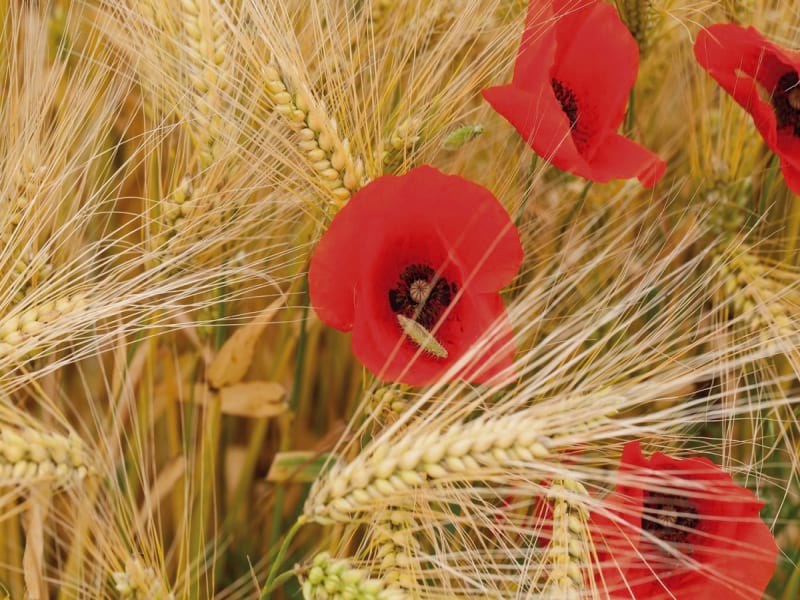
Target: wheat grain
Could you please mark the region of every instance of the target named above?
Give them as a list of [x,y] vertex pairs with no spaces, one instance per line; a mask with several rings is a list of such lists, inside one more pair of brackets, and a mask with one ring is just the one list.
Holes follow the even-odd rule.
[[351,598],[355,600],[403,600],[409,597],[399,590],[387,589],[386,584],[382,580],[369,578],[361,571],[354,568],[345,559],[332,559],[328,553],[321,553],[315,557],[302,585],[303,597],[307,600],[324,600],[330,598]]
[[306,514],[312,519],[322,522],[348,521],[389,501],[396,502],[398,498],[431,481],[466,480],[478,478],[493,470],[501,469],[510,462],[539,460],[549,457],[550,440],[543,434],[536,419],[531,418],[523,412],[498,418],[481,417],[466,423],[457,423],[443,430],[430,432],[421,437],[408,434],[391,445],[378,446],[373,452],[364,453],[348,465],[334,469],[319,482],[306,504]]
[[399,173],[413,165],[411,158],[420,140],[421,119],[417,117],[411,117],[398,124],[385,141],[383,145],[381,162],[385,173]]
[[266,90],[277,112],[284,116],[288,125],[297,135],[299,148],[307,158],[322,187],[329,191],[337,205],[344,203],[364,182],[364,168],[362,160],[354,158],[349,141],[339,135],[337,123],[329,117],[321,104],[317,102],[297,74],[281,68],[273,62],[264,68]]
[[93,470],[90,465],[86,449],[82,441],[76,435],[64,436],[54,433],[43,433],[30,428],[18,429],[7,426],[0,428],[0,486],[28,484],[38,482],[50,482],[53,487],[62,488],[81,481]]
[[152,567],[145,566],[138,557],[131,557],[126,561],[125,570],[112,573],[115,589],[118,593],[121,600],[174,600],[174,594],[168,592],[165,585]]
[[656,14],[653,0],[616,0],[617,7],[621,18],[633,36],[639,46],[640,52],[643,56],[648,51],[653,41],[653,37],[656,21]]

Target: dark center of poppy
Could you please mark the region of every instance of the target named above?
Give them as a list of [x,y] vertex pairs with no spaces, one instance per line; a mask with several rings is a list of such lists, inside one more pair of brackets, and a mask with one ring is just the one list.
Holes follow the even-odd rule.
[[573,90],[562,82],[554,78],[551,81],[552,88],[562,110],[569,120],[572,138],[579,152],[584,152],[587,147],[590,134],[586,127],[585,118],[583,123],[578,122],[581,115],[578,105],[578,100]]
[[569,119],[570,126],[574,128],[578,118],[578,107],[576,98],[574,92],[568,87],[554,77],[551,82],[556,98],[559,102],[563,111]]
[[416,321],[428,330],[432,329],[445,309],[451,302],[458,289],[456,284],[448,282],[445,278],[436,276],[436,271],[428,265],[420,264],[412,264],[405,268],[400,275],[395,287],[389,290],[389,304],[394,313],[399,314]]
[[776,117],[778,129],[790,128],[794,136],[800,137],[800,82],[797,72],[792,71],[784,74],[779,80],[772,97],[772,102]]
[[644,505],[644,511],[642,519],[642,528],[656,538],[666,543],[686,545],[690,535],[697,527],[700,521],[695,506],[685,498],[676,495],[651,492],[645,492]]

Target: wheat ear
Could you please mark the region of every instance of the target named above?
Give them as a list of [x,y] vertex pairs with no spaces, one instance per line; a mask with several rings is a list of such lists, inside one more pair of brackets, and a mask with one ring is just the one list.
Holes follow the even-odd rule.
[[328,116],[321,103],[317,102],[298,76],[280,68],[275,63],[265,66],[265,83],[268,95],[274,104],[275,110],[284,116],[290,129],[294,131],[299,139],[298,146],[317,175],[323,188],[329,190],[335,204],[341,205],[362,185],[364,178],[363,160],[354,158],[348,139],[340,137],[336,121]]
[[421,119],[417,117],[410,117],[397,125],[384,142],[381,157],[382,170],[386,173],[399,173],[404,165],[408,165],[410,157],[416,148],[420,140]]
[[16,486],[38,482],[49,482],[53,488],[62,488],[81,481],[92,471],[85,446],[76,435],[64,436],[59,434],[40,432],[30,428],[20,429],[3,426],[0,430],[0,486]]
[[367,577],[363,571],[352,567],[349,562],[343,559],[332,559],[328,553],[321,553],[315,557],[302,586],[303,596],[306,600],[323,600],[331,598],[351,598],[355,600],[404,600],[410,597],[400,591],[395,589],[388,589],[384,580]]
[[717,259],[724,298],[731,301],[734,313],[743,319],[750,330],[765,339],[792,335],[797,331],[792,321],[785,297],[793,291],[773,278],[778,270],[770,270],[753,251],[748,245],[738,241],[735,243],[737,250],[733,255],[728,257],[718,256]]
[[186,51],[189,68],[189,78],[194,94],[190,129],[200,156],[199,164],[201,169],[211,164],[216,156],[216,145],[222,129],[220,110],[229,91],[230,63],[230,45],[227,38],[225,16],[216,2],[200,0],[180,0],[181,12],[180,17],[186,36]]
[[139,558],[131,556],[126,562],[124,571],[114,572],[112,576],[115,589],[118,593],[121,600],[174,600],[174,594],[169,592],[152,567],[145,566]]
[[585,507],[589,496],[583,485],[573,480],[557,480],[552,484],[548,495],[553,503],[552,526],[552,536],[544,558],[550,569],[542,598],[550,600],[580,600],[585,584],[584,570],[589,562],[590,552],[590,537],[587,530],[588,513]]
[[430,481],[458,479],[462,480],[479,478],[512,462],[525,461],[531,462],[548,457],[550,441],[540,430],[538,420],[523,412],[496,418],[481,417],[466,423],[457,423],[443,430],[437,430],[418,436],[407,435],[391,444],[378,445],[372,452],[364,452],[348,465],[334,469],[319,482],[306,504],[306,514],[312,519],[321,522],[350,522],[362,513],[373,512],[377,506],[386,506]]
[[628,28],[639,46],[640,54],[645,54],[652,43],[653,32],[655,28],[656,14],[653,0],[616,0],[618,11],[622,20]]

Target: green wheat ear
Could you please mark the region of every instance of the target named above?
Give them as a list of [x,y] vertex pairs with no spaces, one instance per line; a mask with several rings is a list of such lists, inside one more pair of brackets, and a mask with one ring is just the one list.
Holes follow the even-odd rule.
[[446,349],[435,339],[429,331],[418,322],[403,315],[399,314],[397,316],[398,322],[404,333],[406,335],[425,351],[438,358],[447,358],[448,354]]

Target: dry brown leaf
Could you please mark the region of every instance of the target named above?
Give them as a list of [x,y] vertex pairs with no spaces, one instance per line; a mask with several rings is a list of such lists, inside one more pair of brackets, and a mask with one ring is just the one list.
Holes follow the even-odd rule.
[[286,299],[285,295],[277,299],[255,316],[252,321],[236,330],[222,346],[209,366],[206,377],[210,387],[219,389],[231,384],[240,382],[250,367],[256,342],[266,327],[284,303]]
[[198,404],[206,404],[213,398],[218,397],[222,414],[254,418],[262,418],[278,416],[288,410],[288,404],[283,401],[286,395],[286,389],[280,384],[272,382],[255,381],[251,382],[238,383],[215,390],[210,390],[202,384],[196,384],[194,401]]

